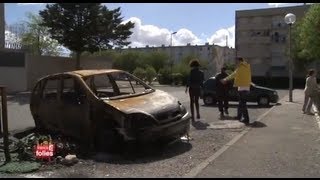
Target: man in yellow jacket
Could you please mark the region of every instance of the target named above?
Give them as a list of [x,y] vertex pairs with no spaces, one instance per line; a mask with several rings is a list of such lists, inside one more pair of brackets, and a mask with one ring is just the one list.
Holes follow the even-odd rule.
[[[228,81],[232,79],[234,79],[234,86],[238,88],[239,99],[239,103],[238,108],[236,119],[246,124],[249,124],[249,116],[247,107],[246,102],[247,104],[247,98],[249,91],[250,93],[251,79],[251,69],[250,64],[247,63],[243,58],[239,57],[237,58],[238,64],[237,69],[231,74],[229,76],[222,80],[222,83],[226,83]],[[240,119],[243,117],[243,120]]]

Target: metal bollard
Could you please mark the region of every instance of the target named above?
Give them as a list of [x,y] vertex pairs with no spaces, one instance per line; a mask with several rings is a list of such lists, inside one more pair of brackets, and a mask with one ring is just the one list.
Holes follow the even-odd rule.
[[10,162],[11,160],[11,158],[9,150],[9,141],[8,134],[9,136],[8,129],[8,124],[7,107],[7,102],[6,87],[2,86],[0,86],[1,92],[1,102],[2,116],[3,134],[4,149],[5,157],[5,162]]

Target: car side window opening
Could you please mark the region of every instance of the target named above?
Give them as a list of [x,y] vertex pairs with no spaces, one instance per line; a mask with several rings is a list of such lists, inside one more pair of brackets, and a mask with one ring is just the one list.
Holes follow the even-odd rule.
[[86,79],[85,80],[86,83],[91,89],[95,94],[97,96],[101,98],[102,97],[109,97],[116,96],[118,93],[117,87],[115,87],[107,74],[98,74],[89,77]]
[[38,96],[41,94],[42,81],[41,81],[37,83],[34,89],[33,94],[33,95]]
[[81,104],[84,99],[85,95],[85,93],[78,82],[74,78],[70,77],[65,77],[64,79],[63,77],[62,91],[62,95],[61,97],[63,102],[66,103],[77,104]]
[[58,78],[50,78],[52,79],[47,79],[46,84],[45,82],[45,86],[43,90],[43,94],[42,99],[47,100],[57,100],[58,91],[60,84],[60,79]]

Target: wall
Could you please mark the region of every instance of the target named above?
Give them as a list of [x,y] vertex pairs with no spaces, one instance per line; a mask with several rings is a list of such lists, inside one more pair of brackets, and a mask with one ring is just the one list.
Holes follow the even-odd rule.
[[24,67],[0,67],[0,84],[6,86],[7,88],[7,92],[12,92],[25,91],[27,83],[26,82],[26,71]]
[[25,56],[24,52],[18,50],[2,49],[0,52],[0,84],[6,86],[8,92],[13,92],[22,91],[26,90],[26,77],[25,60]]
[[[40,56],[36,56],[26,55],[26,66],[27,72],[26,70],[27,78],[27,89],[29,90],[33,88],[38,79],[42,77],[50,74],[76,70],[75,69],[75,63],[76,63],[75,59],[63,57]],[[106,57],[101,57],[87,58],[87,57],[80,60],[81,67],[84,69],[98,69],[111,68],[112,66],[112,60],[110,59],[106,59]]]

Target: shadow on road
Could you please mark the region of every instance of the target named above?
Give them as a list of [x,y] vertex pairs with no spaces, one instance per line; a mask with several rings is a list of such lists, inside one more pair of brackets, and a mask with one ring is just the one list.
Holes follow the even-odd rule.
[[[272,105],[262,106],[258,105],[248,104],[247,107],[251,109],[255,109],[266,108],[270,108],[274,106]],[[238,106],[238,104],[229,104],[229,108],[237,108]],[[202,105],[200,106],[209,107],[214,107],[218,108],[218,107],[217,103],[216,105]],[[278,104],[274,104],[278,106],[278,105],[282,105],[280,103]]]
[[250,126],[248,127],[257,128],[262,128],[267,127],[267,125],[259,121],[256,121],[251,124],[247,126]]
[[208,123],[204,123],[200,121],[196,121],[192,123],[192,126],[196,128],[195,129],[199,130],[203,130],[208,129],[206,128],[210,125]]
[[182,154],[192,149],[192,145],[188,142],[185,142],[181,140],[179,140],[175,142],[166,146],[152,143],[153,144],[148,144],[142,145],[138,147],[137,146],[133,153],[132,151],[128,153],[128,151],[119,153],[98,153],[93,156],[89,158],[97,162],[103,162],[115,164],[139,164],[157,161],[171,158],[178,155]]

